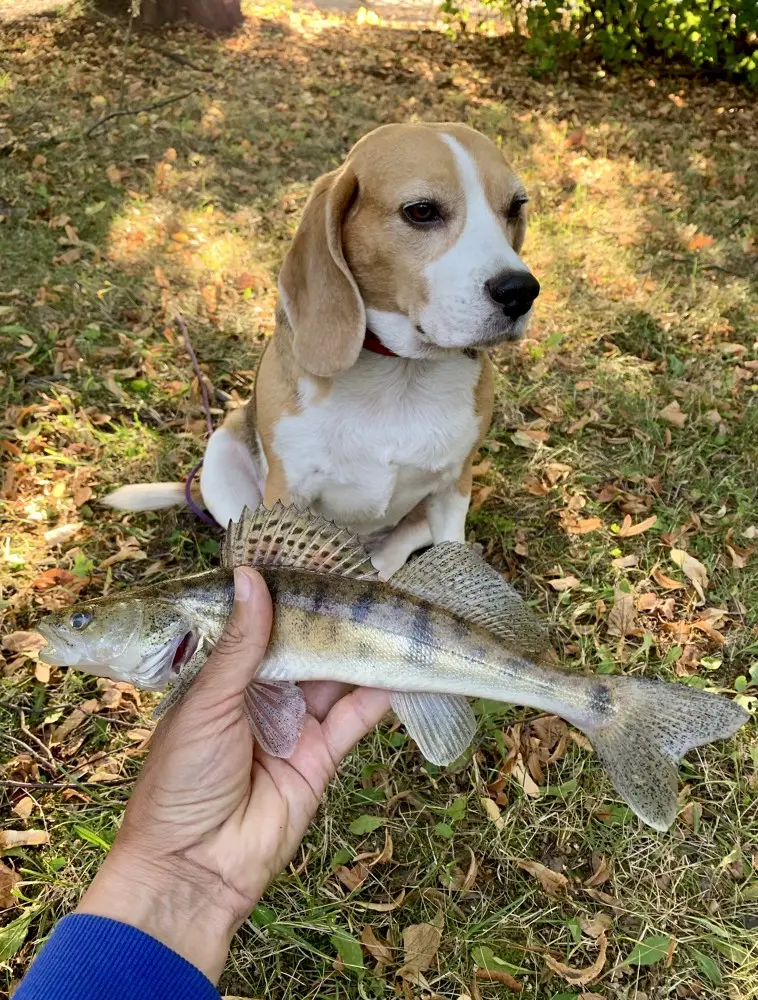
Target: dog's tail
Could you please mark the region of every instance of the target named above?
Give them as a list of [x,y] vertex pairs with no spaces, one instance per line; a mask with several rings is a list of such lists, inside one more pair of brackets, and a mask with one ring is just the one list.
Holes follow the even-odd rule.
[[[186,505],[185,484],[181,482],[160,482],[158,483],[134,484],[124,486],[109,494],[99,502],[103,505],[125,511],[149,511],[163,509],[177,505]],[[192,491],[192,499],[200,506],[205,507],[199,490],[193,484]]]

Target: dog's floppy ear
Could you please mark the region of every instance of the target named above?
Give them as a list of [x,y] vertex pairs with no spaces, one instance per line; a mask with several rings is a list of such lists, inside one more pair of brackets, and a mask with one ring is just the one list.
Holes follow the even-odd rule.
[[293,350],[296,361],[307,371],[318,376],[330,377],[348,368],[356,361],[365,337],[365,310],[357,285],[345,259],[342,247],[342,224],[357,189],[357,179],[352,167],[345,166],[318,179],[306,204],[301,222],[290,250],[284,260],[279,278],[279,289],[283,307],[293,331]]

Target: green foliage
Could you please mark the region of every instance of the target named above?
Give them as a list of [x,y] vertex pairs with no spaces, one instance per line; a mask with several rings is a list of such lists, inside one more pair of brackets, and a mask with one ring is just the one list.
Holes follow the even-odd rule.
[[[526,46],[536,56],[538,70],[555,69],[559,62],[584,50],[594,53],[613,68],[655,54],[686,61],[694,67],[721,71],[741,77],[758,87],[758,4],[753,0],[484,0],[488,5],[497,8],[510,19],[516,28],[527,31]],[[443,10],[461,19],[453,0],[446,0]]]

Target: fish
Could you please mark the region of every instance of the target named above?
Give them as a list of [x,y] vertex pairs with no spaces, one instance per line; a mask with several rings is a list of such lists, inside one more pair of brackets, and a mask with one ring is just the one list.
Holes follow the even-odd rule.
[[745,709],[725,696],[674,683],[623,675],[590,676],[558,669],[548,632],[514,588],[469,544],[449,541],[435,545],[413,558],[388,581],[381,581],[357,536],[310,512],[280,505],[245,512],[227,527],[220,568],[90,601],[48,615],[36,626],[48,643],[39,656],[48,664],[71,667],[154,691],[170,690],[156,710],[159,715],[183,695],[215,646],[231,614],[234,599],[233,568],[252,565],[262,574],[272,597],[275,617],[266,654],[243,699],[254,736],[266,753],[287,758],[294,752],[307,711],[300,681],[327,680],[389,690],[391,707],[428,761],[444,766],[460,758],[475,737],[476,718],[469,699],[489,699],[559,715],[585,734],[599,756],[617,793],[643,822],[660,832],[669,829],[676,817],[679,760],[692,748],[733,736],[750,716]]

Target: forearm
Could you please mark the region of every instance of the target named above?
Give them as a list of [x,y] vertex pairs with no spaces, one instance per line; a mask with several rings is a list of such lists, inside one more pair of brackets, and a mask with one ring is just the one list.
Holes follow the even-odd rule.
[[193,965],[158,941],[134,927],[102,918],[81,914],[75,914],[62,918],[15,993],[14,1000],[92,1000],[106,997],[110,1000],[163,1000],[167,997],[181,997],[185,1000],[219,1000],[219,995],[211,981]]
[[77,913],[109,918],[135,927],[159,941],[196,967],[213,983],[217,982],[224,968],[232,937],[239,923],[227,907],[218,904],[219,889],[217,879],[206,878],[199,867],[179,862],[169,868],[152,866],[140,858],[122,854],[114,846],[114,851],[106,860],[77,908]]

